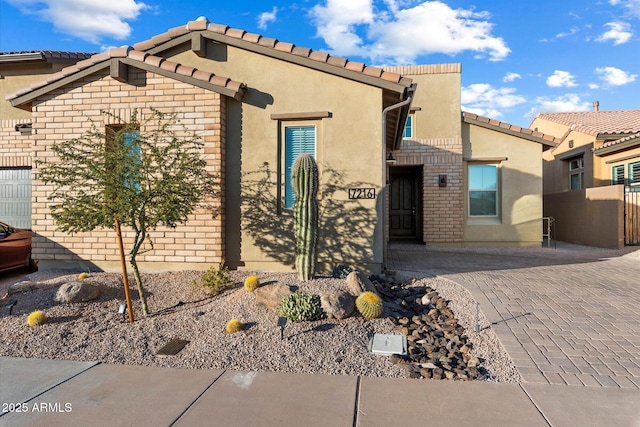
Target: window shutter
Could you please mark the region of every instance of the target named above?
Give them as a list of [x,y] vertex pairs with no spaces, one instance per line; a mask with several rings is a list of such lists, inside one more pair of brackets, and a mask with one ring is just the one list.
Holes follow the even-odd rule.
[[316,131],[315,126],[303,126],[299,127],[285,127],[285,161],[286,167],[285,174],[285,208],[290,208],[294,206],[295,196],[293,190],[291,176],[292,166],[296,158],[301,154],[309,154],[315,158],[316,156]]
[[625,183],[624,176],[624,165],[617,165],[612,168],[612,185],[623,184]]
[[632,185],[636,185],[640,184],[640,162],[629,163],[629,184]]

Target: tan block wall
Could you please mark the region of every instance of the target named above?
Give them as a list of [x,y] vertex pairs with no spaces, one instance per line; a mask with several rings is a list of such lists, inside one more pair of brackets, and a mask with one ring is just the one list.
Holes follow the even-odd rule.
[[[464,217],[463,202],[463,175],[462,140],[458,138],[442,138],[440,139],[414,140],[404,140],[401,149],[393,152],[397,160],[396,166],[423,165],[423,240],[428,244],[460,244],[463,240]],[[439,174],[447,174],[447,187],[439,187]]]
[[31,157],[32,135],[23,135],[14,129],[17,124],[30,123],[31,119],[21,119],[19,120],[0,120],[0,168],[19,167],[31,167],[32,164]]
[[[124,118],[130,117],[132,110],[137,109],[143,113],[152,107],[164,112],[175,112],[179,121],[190,131],[194,131],[202,137],[205,144],[204,153],[208,162],[208,170],[222,179],[220,187],[221,194],[220,203],[224,203],[224,163],[225,101],[219,94],[153,74],[131,68],[129,72],[129,83],[122,83],[112,79],[106,72],[87,77],[35,100],[33,104],[34,177],[33,190],[33,255],[40,260],[88,260],[100,267],[113,268],[119,262],[115,233],[110,230],[71,234],[59,231],[50,213],[47,195],[52,189],[39,180],[35,160],[55,161],[54,154],[49,148],[54,142],[80,137],[90,128],[92,119],[99,128],[113,120],[101,114],[102,109]],[[214,219],[209,211],[199,210],[184,224],[175,229],[161,228],[152,233],[154,250],[139,256],[142,268],[171,268],[172,263],[180,267],[206,268],[224,258],[224,215],[219,215]],[[133,231],[124,229],[125,251],[132,245]]]

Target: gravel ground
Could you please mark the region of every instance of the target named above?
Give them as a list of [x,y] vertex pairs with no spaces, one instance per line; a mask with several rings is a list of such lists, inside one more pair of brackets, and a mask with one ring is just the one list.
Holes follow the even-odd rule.
[[[58,285],[76,279],[76,274],[69,275],[69,271],[45,271],[32,274],[25,279],[47,287],[10,296],[18,302],[10,316],[2,301],[0,313],[0,355],[5,356],[95,361],[108,363],[188,368],[215,368],[241,370],[373,376],[378,377],[405,377],[405,370],[391,363],[388,357],[372,355],[368,350],[368,344],[374,333],[398,333],[390,320],[383,318],[368,321],[357,315],[344,320],[324,320],[297,324],[289,322],[285,327],[283,340],[276,325],[278,315],[254,304],[254,295],[245,291],[241,284],[250,273],[233,271],[231,275],[238,287],[210,299],[192,285],[194,280],[199,280],[203,273],[192,271],[143,274],[151,315],[145,318],[141,314],[136,292],[132,290],[136,320],[132,325],[116,312],[124,299],[121,277],[114,273],[92,273],[87,281],[102,286],[101,296],[96,301],[61,306],[53,301]],[[492,382],[517,382],[521,379],[508,355],[491,329],[475,333],[475,302],[469,292],[460,285],[442,278],[427,278],[419,282],[437,290],[450,304],[461,325],[465,327],[474,346],[473,354],[483,359]],[[256,273],[262,284],[278,281],[311,293],[347,289],[344,280],[321,278],[307,282],[299,282],[294,273]],[[188,339],[189,343],[177,356],[158,356],[155,352],[172,338]],[[29,328],[26,324],[27,315],[34,310],[45,310],[50,321],[41,327]],[[241,333],[227,334],[224,330],[227,321],[234,317],[247,325]],[[481,315],[481,327],[490,325]]]

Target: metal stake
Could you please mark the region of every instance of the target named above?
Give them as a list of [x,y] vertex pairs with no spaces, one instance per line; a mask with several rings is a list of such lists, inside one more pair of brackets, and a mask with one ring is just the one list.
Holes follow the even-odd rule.
[[479,304],[477,301],[476,306],[476,322],[475,329],[476,333],[478,333],[480,332],[479,319]]

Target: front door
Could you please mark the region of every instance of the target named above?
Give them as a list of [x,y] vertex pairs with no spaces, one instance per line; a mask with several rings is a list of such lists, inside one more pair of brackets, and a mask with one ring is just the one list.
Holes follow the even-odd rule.
[[421,172],[420,167],[416,168],[399,167],[390,169],[389,231],[390,239],[414,239],[420,236],[419,221],[421,217],[421,207],[419,203],[421,199],[421,189],[420,184]]

